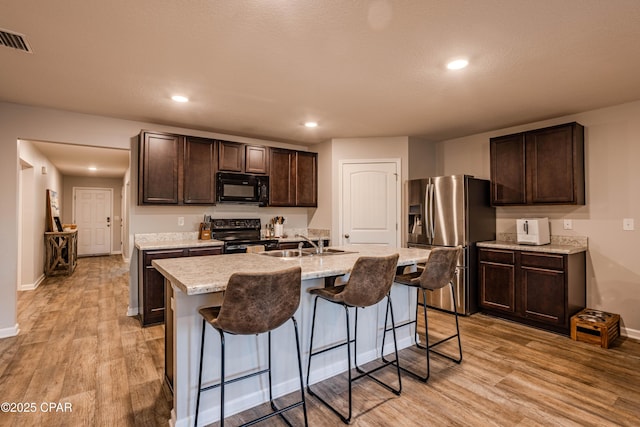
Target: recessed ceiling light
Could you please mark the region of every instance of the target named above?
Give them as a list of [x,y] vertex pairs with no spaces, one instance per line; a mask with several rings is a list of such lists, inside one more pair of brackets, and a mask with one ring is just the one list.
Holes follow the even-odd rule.
[[173,101],[183,103],[187,102],[190,100],[186,97],[181,95],[175,95],[170,98],[173,100]]
[[459,59],[450,62],[447,64],[447,68],[451,70],[457,70],[462,69],[468,66],[468,61],[465,59]]
[[305,122],[304,126],[308,128],[314,128],[318,126],[318,123],[316,122],[308,121],[310,122]]
[[97,171],[97,167],[93,166],[91,166],[87,168],[89,169],[87,170],[93,171]]

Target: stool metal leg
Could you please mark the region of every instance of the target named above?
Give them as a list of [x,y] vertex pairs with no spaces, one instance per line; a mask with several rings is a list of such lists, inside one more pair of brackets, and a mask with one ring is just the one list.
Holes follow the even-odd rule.
[[306,406],[306,402],[304,390],[303,376],[302,363],[302,359],[299,336],[298,327],[296,319],[292,316],[292,322],[293,320],[296,339],[296,347],[298,358],[299,377],[300,383],[301,400],[302,402],[304,418],[305,426],[308,426],[307,410]]
[[429,345],[428,322],[428,316],[426,304],[427,299],[426,290],[427,289],[421,288],[422,294],[422,305],[417,300],[416,305],[416,320],[418,315],[418,306],[421,305],[423,309],[423,319],[425,326],[425,344],[420,344],[417,329],[417,322],[416,325],[416,346],[421,349],[425,349],[426,367],[426,376],[421,376],[412,371],[406,370],[406,371],[422,381],[427,382],[430,376],[430,357],[429,353],[430,349],[433,345]]
[[308,422],[304,392],[301,351],[300,346],[297,323],[294,317],[292,317],[296,339],[296,345],[298,361],[299,375],[301,396],[301,400],[281,409],[277,408],[273,399],[272,375],[271,372],[272,365],[271,348],[271,331],[268,331],[268,368],[235,378],[227,380],[225,378],[225,362],[226,358],[225,343],[225,336],[223,330],[215,329],[220,333],[221,347],[221,358],[220,362],[221,376],[220,382],[203,388],[202,386],[203,354],[206,321],[203,320],[203,331],[201,343],[201,348],[198,390],[196,406],[195,423],[197,427],[201,392],[220,387],[220,427],[224,427],[224,407],[225,385],[249,378],[267,373],[269,377],[269,399],[273,412],[241,425],[244,426],[251,426],[274,416],[279,415],[289,426],[293,426],[286,418],[283,413],[289,410],[302,405],[304,413],[305,426],[308,426]]
[[202,325],[202,332],[200,352],[199,374],[198,389],[196,405],[194,426],[197,427],[198,418],[199,414],[199,409],[201,393],[202,385],[202,378],[203,358],[204,350],[205,334],[205,330],[206,322],[203,318]]
[[[393,332],[394,341],[395,357],[395,361],[389,361],[384,358],[384,331],[383,334],[383,341],[381,349],[381,359],[385,363],[369,371],[365,371],[357,365],[357,360],[355,365],[356,369],[361,375],[355,378],[354,381],[364,376],[368,377],[395,394],[400,395],[402,388],[400,372],[400,369],[397,363],[395,363],[398,359],[398,352],[395,328],[392,328]],[[398,373],[398,388],[396,389],[374,377],[371,374],[389,365],[396,365]],[[390,309],[392,325],[395,325],[392,303],[392,301],[389,293],[387,296],[387,308]],[[387,319],[387,315],[386,313],[384,327],[386,330]]]
[[[318,296],[316,296],[312,318],[311,334],[307,375],[307,390],[310,395],[315,397],[332,411],[346,424],[350,423],[352,416],[352,383],[362,377],[367,376],[397,395],[400,394],[402,386],[401,382],[400,369],[397,368],[399,387],[395,389],[372,376],[371,374],[391,364],[388,362],[369,371],[365,371],[358,366],[356,358],[357,352],[357,329],[358,307],[355,307],[354,339],[351,339],[349,316],[349,305],[341,304],[345,309],[346,329],[346,341],[315,352],[313,350],[313,344]],[[347,346],[347,354],[348,368],[347,372],[348,378],[348,416],[344,416],[333,406],[313,391],[309,383],[309,378],[311,369],[311,359],[315,356],[328,351],[345,345]],[[361,374],[352,378],[351,349],[351,343],[354,343],[354,362],[356,370]],[[396,361],[398,357],[398,353],[396,335],[394,330],[394,338]],[[394,324],[393,311],[391,306],[392,325]],[[390,303],[390,295],[387,295],[389,305]]]
[[226,357],[225,348],[225,344],[224,331],[218,330],[220,335],[221,345],[221,367],[220,400],[220,427],[224,427],[224,398],[225,382],[226,384],[225,377],[225,361]]
[[[456,327],[456,332],[457,333],[433,343],[429,343],[428,324],[428,317],[426,303],[426,289],[422,288],[418,288],[418,293],[422,290],[423,302],[416,301],[416,314],[415,319],[417,319],[418,305],[421,305],[423,309],[423,317],[425,325],[425,344],[420,344],[417,329],[417,320],[410,320],[395,326],[397,328],[410,325],[416,323],[415,336],[416,347],[425,350],[426,362],[426,376],[421,375],[404,367],[400,367],[401,370],[409,374],[426,383],[430,376],[430,352],[432,352],[459,364],[462,360],[462,352],[460,334],[459,328],[458,315],[456,307],[455,290],[453,282],[449,282],[450,287],[451,287]],[[455,337],[457,338],[459,355],[457,358],[443,353],[433,348]],[[383,335],[383,347],[386,333],[394,328],[386,328],[387,321],[385,316],[385,331]],[[387,310],[390,308],[388,304]]]
[[[352,389],[351,385],[353,380],[352,379],[351,367],[350,332],[349,311],[347,306],[344,306],[346,319],[346,324],[347,340],[346,344],[347,350],[348,372],[348,379],[349,393],[348,397],[349,409],[349,413],[348,418],[345,419],[341,414],[340,416],[344,423],[348,424],[350,422],[352,415]],[[354,334],[354,345],[357,334],[357,327],[355,327]],[[356,320],[357,318],[357,306],[356,308]]]
[[273,399],[272,384],[272,375],[271,370],[272,366],[271,343],[271,331],[268,332],[268,367],[269,389],[269,396],[271,408],[274,412],[258,418],[241,425],[244,426],[249,426],[265,420],[275,415],[279,415],[288,426],[292,427],[291,422],[285,417],[284,412],[301,405],[303,406],[304,422],[307,427],[308,423],[306,408],[306,402],[304,394],[303,375],[297,323],[295,317],[291,317],[294,327],[294,331],[296,339],[296,346],[298,361],[299,375],[301,396],[301,400],[284,408],[278,408]]
[[[389,361],[383,356],[383,360],[388,363],[396,364],[399,370],[407,373],[424,382],[428,381],[430,374],[430,369],[428,335],[429,334],[425,333],[426,346],[420,344],[417,328],[418,304],[420,290],[422,290],[423,296],[423,301],[426,301],[426,294],[424,289],[420,288],[417,291],[416,307],[414,320],[409,320],[399,324],[392,324],[392,327],[387,328],[387,319],[391,307],[390,302],[387,305],[387,312],[385,316],[385,329],[383,335],[383,349],[387,332],[392,330],[395,335],[395,329],[405,326],[409,326],[415,324],[414,332],[415,338],[415,346],[425,350],[426,362],[426,376],[421,375],[407,368],[400,365],[398,356],[396,351],[396,361]],[[427,323],[426,310],[424,310],[425,329],[427,330]],[[391,309],[392,318],[393,320],[393,314]]]
[[313,395],[312,391],[310,390],[309,381],[311,368],[311,361],[313,354],[312,352],[313,348],[313,344],[315,328],[316,309],[317,307],[318,297],[316,296],[314,300],[314,304],[313,308],[312,317],[311,333],[310,340],[309,355],[308,357],[306,383],[308,392]]
[[[460,334],[459,328],[458,315],[456,306],[455,291],[455,287],[453,282],[449,282],[451,289],[453,302],[454,314],[456,326],[456,334],[447,337],[429,345],[429,351],[430,351],[440,356],[448,359],[456,363],[461,363],[462,359],[462,352]],[[432,348],[447,341],[457,336],[458,348],[458,357],[454,357],[436,350],[433,350]],[[425,308],[425,314],[426,312],[426,306]]]
[[[339,417],[345,424],[349,424],[352,414],[352,393],[351,386],[352,380],[351,369],[350,332],[348,307],[344,305],[347,330],[347,339],[346,341],[318,351],[313,352],[313,342],[314,336],[317,304],[319,296],[315,296],[314,307],[312,318],[311,334],[309,351],[309,355],[307,375],[307,391],[310,395],[315,397]],[[309,378],[311,369],[311,359],[315,356],[340,347],[345,345],[347,346],[347,354],[348,368],[347,372],[348,376],[348,383],[349,387],[348,394],[349,413],[347,417],[343,415],[332,405],[313,391],[309,382]]]

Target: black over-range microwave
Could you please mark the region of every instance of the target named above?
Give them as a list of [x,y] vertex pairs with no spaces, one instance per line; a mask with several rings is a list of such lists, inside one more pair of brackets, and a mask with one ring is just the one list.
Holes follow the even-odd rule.
[[256,204],[259,206],[267,206],[269,199],[269,178],[266,176],[253,175],[234,173],[218,172],[216,175],[216,190],[218,203],[237,203]]

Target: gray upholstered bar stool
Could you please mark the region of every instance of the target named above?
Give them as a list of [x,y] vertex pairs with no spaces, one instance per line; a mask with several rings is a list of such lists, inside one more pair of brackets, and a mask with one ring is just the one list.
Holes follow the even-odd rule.
[[[425,382],[430,377],[430,351],[459,364],[462,360],[462,353],[454,284],[457,262],[462,249],[458,247],[452,248],[433,248],[422,271],[399,275],[394,278],[396,283],[416,288],[418,293],[422,292],[422,303],[420,303],[419,294],[416,302],[415,319],[398,324],[395,328],[415,324],[415,342],[417,347],[425,350],[426,356],[426,376],[404,367],[399,368]],[[426,292],[443,288],[448,285],[451,289],[456,328],[456,333],[433,343],[429,343],[429,333],[426,300]],[[457,337],[458,345],[458,356],[452,356],[433,349],[437,346]],[[425,332],[425,345],[419,343],[417,328],[418,305],[422,305],[424,314]],[[383,347],[386,334],[392,328],[387,328],[383,337]]]
[[[357,357],[358,309],[375,305],[386,296],[387,300],[387,311],[391,312],[392,326],[394,317],[390,294],[390,289],[392,285],[399,256],[397,253],[386,257],[361,257],[357,259],[346,284],[332,287],[309,289],[310,294],[315,295],[312,322],[307,377],[307,390],[309,394],[315,397],[340,417],[343,422],[348,424],[352,416],[352,382],[367,376],[399,396],[402,387],[401,383],[400,370],[397,363],[398,387],[394,388],[375,378],[371,374],[394,362],[389,362],[367,371],[358,366]],[[311,369],[311,361],[314,356],[343,346],[347,346],[348,374],[348,415],[344,416],[333,406],[311,389],[309,382],[309,376]],[[318,350],[313,350],[317,304],[319,299],[344,306],[346,321],[346,341]],[[355,307],[355,324],[354,339],[350,339],[349,312],[349,307]],[[354,343],[354,364],[359,375],[352,378],[351,367],[351,343]],[[396,360],[398,355],[394,329],[394,339]]]
[[[273,412],[244,424],[245,426],[254,424],[279,414],[287,424],[291,425],[282,413],[299,406],[303,407],[305,426],[308,425],[303,380],[299,337],[297,323],[293,315],[299,306],[301,289],[301,268],[298,266],[274,272],[264,273],[235,273],[230,277],[221,305],[203,308],[199,310],[203,318],[198,390],[196,408],[195,423],[197,427],[201,392],[220,387],[220,426],[224,426],[224,395],[225,385],[262,374],[268,373],[270,403]],[[289,319],[293,321],[296,343],[301,397],[299,401],[279,410],[273,400],[271,366],[271,331],[282,325]],[[258,335],[266,332],[268,336],[268,368],[231,379],[225,379],[225,334],[244,335]],[[221,353],[220,357],[221,375],[219,383],[202,387],[202,373],[205,337],[205,327],[207,323],[219,332],[221,343]]]

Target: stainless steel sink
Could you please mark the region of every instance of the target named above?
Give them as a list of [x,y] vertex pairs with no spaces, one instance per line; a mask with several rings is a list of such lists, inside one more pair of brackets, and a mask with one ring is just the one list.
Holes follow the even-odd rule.
[[323,251],[323,253],[315,255],[330,255],[345,254],[349,254],[354,253],[356,252],[347,251],[339,249],[328,248],[324,248]]
[[301,252],[295,248],[291,250],[280,250],[261,252],[262,255],[281,258],[290,258],[302,256],[309,256],[313,254],[303,251]]
[[325,248],[322,253],[316,253],[314,248],[309,248],[307,249],[303,249],[301,253],[298,249],[282,250],[277,250],[273,251],[261,252],[262,256],[263,255],[280,258],[292,258],[302,256],[315,256],[313,257],[321,256],[325,256],[356,253],[355,252],[340,250],[342,249]]

